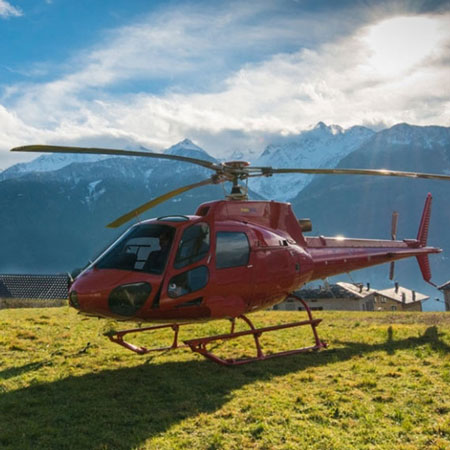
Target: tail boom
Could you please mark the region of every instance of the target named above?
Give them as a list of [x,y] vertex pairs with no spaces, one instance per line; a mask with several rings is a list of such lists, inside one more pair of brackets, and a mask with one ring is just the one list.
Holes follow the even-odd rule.
[[427,246],[428,235],[431,213],[432,196],[429,192],[426,199],[416,239],[392,240],[350,239],[341,238],[305,237],[308,249],[314,262],[314,269],[311,280],[318,279],[393,261],[416,256],[424,281],[434,285],[431,281],[431,270],[428,255],[434,253],[441,253],[441,249]]
[[441,253],[442,249],[431,247],[421,247],[417,240],[398,241],[382,240],[348,239],[317,237],[307,237],[308,250],[314,262],[314,269],[310,281],[323,278],[398,260],[411,257],[417,257],[425,280],[429,282],[431,278],[431,273],[429,267],[425,261],[428,261],[428,254],[437,253]]

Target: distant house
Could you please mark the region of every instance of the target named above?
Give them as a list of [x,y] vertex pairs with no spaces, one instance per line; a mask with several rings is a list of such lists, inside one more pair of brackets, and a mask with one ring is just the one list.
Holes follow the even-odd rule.
[[[328,287],[308,288],[304,288],[298,291],[299,296],[305,300],[311,310],[371,310],[371,304],[366,302],[365,297],[374,291],[369,286],[355,285],[349,283],[339,282],[340,283],[329,285]],[[303,310],[301,303],[292,299],[287,299],[286,301],[274,307],[274,309],[287,310]]]
[[450,281],[449,281],[438,287],[439,290],[443,291],[444,294],[445,308],[446,311],[450,311]]
[[[367,311],[393,311],[397,310],[418,311],[422,311],[422,302],[430,297],[397,285],[391,289],[380,290],[370,288],[370,285],[356,284],[339,282],[328,287],[310,288],[301,289],[298,293],[306,302],[311,310],[344,310]],[[302,310],[303,308],[301,303],[293,299],[287,299],[286,301],[274,307],[274,309],[285,310]]]
[[49,275],[0,275],[0,299],[36,299],[43,300],[66,299],[68,296],[68,277],[66,274]]

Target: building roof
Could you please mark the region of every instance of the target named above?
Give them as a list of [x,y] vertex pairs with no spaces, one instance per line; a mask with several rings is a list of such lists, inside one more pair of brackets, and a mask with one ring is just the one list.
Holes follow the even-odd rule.
[[392,288],[383,290],[378,290],[377,293],[392,300],[402,303],[409,304],[422,301],[429,299],[429,296],[427,296],[418,292],[404,288],[404,287],[399,286],[396,293],[396,288]]
[[68,276],[65,274],[57,274],[55,275],[0,275],[0,298],[15,298],[38,299],[63,299],[68,297]]
[[355,295],[359,298],[363,298],[371,294],[376,292],[376,290],[371,288],[370,289],[370,285],[366,285],[366,286],[361,283],[354,284],[352,283],[338,282],[337,285],[339,286],[347,292],[351,294]]
[[450,280],[438,287],[439,290],[450,290]]
[[428,299],[430,297],[415,291],[399,286],[396,293],[396,287],[382,290],[371,288],[362,284],[358,284],[339,282],[338,283],[330,285],[326,288],[322,286],[318,288],[304,288],[299,291],[299,295],[305,300],[312,299],[338,298],[341,299],[362,299],[372,295],[373,294],[378,294],[399,302],[409,304]]
[[360,299],[375,291],[362,285],[355,285],[350,283],[338,282],[338,283],[329,285],[328,287],[321,286],[317,288],[304,288],[299,291],[299,295],[304,299],[333,298]]

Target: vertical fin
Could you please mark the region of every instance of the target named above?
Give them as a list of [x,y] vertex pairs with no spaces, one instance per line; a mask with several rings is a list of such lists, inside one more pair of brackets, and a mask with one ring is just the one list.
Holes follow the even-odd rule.
[[428,193],[426,200],[418,232],[417,239],[420,247],[425,247],[427,244],[429,226],[431,213],[431,208],[432,198],[431,193]]

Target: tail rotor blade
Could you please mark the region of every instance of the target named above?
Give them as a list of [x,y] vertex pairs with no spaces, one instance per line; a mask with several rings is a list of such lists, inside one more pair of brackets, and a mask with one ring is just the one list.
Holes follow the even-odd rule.
[[[392,215],[391,232],[391,238],[392,240],[396,240],[397,232],[398,221],[399,213],[395,210]],[[395,262],[393,260],[390,264],[389,279],[392,280],[394,279],[395,266]]]
[[391,238],[392,240],[396,240],[397,230],[399,214],[397,211],[394,211],[392,215],[391,234]]
[[395,267],[395,263],[394,261],[390,263],[389,278],[389,280],[393,280],[394,278]]

